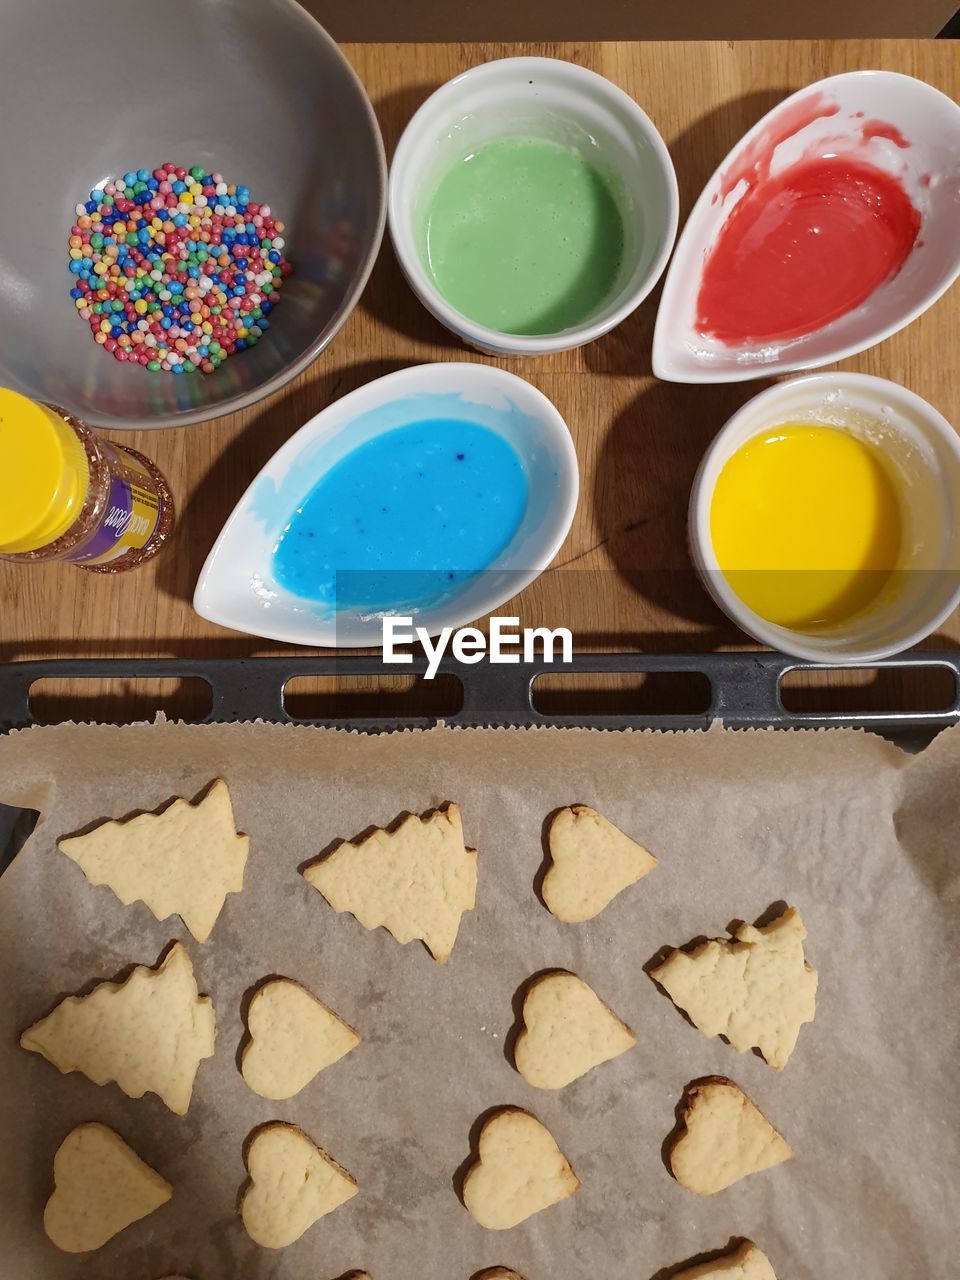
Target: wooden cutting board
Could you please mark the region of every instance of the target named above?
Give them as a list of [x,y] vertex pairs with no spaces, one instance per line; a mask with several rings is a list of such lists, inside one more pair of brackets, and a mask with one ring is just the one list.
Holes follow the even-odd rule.
[[[762,381],[722,387],[661,384],[650,373],[650,349],[659,290],[632,317],[596,344],[560,355],[499,362],[538,386],[555,403],[573,431],[583,479],[579,512],[554,567],[500,612],[518,614],[523,625],[569,625],[579,648],[692,652],[753,646],[710,602],[689,567],[685,546],[686,502],[695,468],[710,439],[733,411],[765,385]],[[0,660],[63,656],[241,656],[284,652],[286,647],[225,631],[195,616],[189,601],[204,558],[234,503],[269,456],[306,420],[333,399],[378,376],[414,361],[488,359],[463,348],[422,308],[405,284],[386,243],[362,300],[335,342],[296,382],[250,409],[203,426],[134,434],[125,438],[155,458],[173,485],[181,514],[175,540],[153,564],[121,578],[88,574],[71,567],[0,565]],[[523,53],[566,58],[604,74],[631,94],[649,114],[669,145],[678,174],[684,217],[712,171],[743,132],[785,95],[820,77],[859,68],[886,68],[922,78],[960,99],[960,62],[954,42],[854,40],[656,43],[347,45],[345,51],[366,86],[380,120],[389,156],[410,115],[438,85],[476,62]],[[954,288],[908,329],[842,366],[902,382],[960,422],[960,289]],[[123,692],[112,684],[108,701],[76,700],[78,685],[48,689],[36,705],[51,718],[88,714],[109,718]],[[192,714],[202,705],[190,690],[141,690],[140,711],[161,703],[172,714]],[[864,705],[889,697],[929,700],[930,690],[917,684],[897,690],[864,689]],[[931,645],[960,645],[960,620],[954,616]],[[668,710],[676,689],[653,699],[655,709]]]

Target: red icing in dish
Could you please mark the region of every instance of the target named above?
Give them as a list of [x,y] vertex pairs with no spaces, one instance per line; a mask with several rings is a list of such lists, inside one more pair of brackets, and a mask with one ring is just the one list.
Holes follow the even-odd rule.
[[895,126],[880,120],[864,121],[861,132],[864,142],[874,138],[888,139],[901,149],[907,149],[912,145]]
[[[892,175],[851,156],[814,157],[801,160],[771,177],[759,154],[750,158],[751,184],[731,212],[704,267],[697,307],[697,330],[727,345],[749,345],[788,340],[809,334],[857,307],[881,284],[899,271],[917,240],[921,218],[901,184]],[[780,141],[797,131],[795,120],[790,131],[776,129]]]
[[720,197],[725,199],[741,180],[750,185],[766,180],[769,175],[774,152],[783,143],[817,120],[837,115],[840,109],[835,102],[826,101],[822,93],[818,91],[778,111],[774,120],[742,150],[720,179]]

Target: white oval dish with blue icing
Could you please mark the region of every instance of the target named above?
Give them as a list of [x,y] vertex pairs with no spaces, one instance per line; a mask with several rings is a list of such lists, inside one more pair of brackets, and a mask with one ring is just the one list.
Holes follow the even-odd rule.
[[460,627],[495,610],[546,569],[568,532],[576,506],[579,484],[576,456],[568,428],[552,403],[530,384],[508,372],[485,365],[443,363],[408,368],[371,382],[332,404],[304,425],[269,461],[236,506],[205,562],[194,596],[194,609],[210,621],[260,637],[313,646],[362,647],[381,645],[383,616],[404,613],[434,636],[445,627]]

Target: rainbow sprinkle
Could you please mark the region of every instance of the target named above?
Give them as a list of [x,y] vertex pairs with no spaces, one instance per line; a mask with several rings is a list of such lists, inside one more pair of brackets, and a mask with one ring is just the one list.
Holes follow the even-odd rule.
[[226,358],[255,344],[268,328],[281,284],[292,268],[284,256],[283,222],[274,220],[270,207],[251,202],[248,189],[196,166],[188,170],[168,163],[150,171],[129,172],[91,192],[89,201],[76,205],[76,220],[69,237],[70,272],[78,279],[70,292],[80,317],[88,322],[96,341],[118,360],[138,363],[153,371],[213,373]]

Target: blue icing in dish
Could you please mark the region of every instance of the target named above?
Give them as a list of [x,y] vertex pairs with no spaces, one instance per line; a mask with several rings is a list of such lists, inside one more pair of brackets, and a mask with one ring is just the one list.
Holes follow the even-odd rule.
[[522,462],[512,445],[493,429],[466,420],[434,418],[396,427],[365,441],[334,463],[289,515],[273,551],[276,581],[293,595],[322,604],[381,612],[421,606],[448,597],[494,562],[516,534],[528,506],[528,479]]

